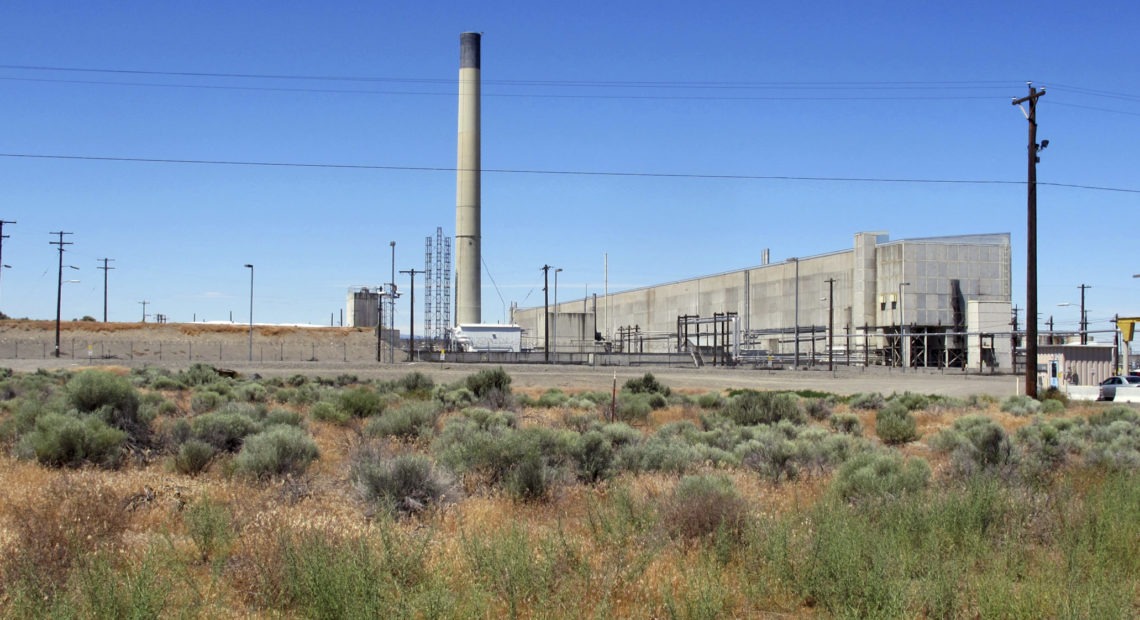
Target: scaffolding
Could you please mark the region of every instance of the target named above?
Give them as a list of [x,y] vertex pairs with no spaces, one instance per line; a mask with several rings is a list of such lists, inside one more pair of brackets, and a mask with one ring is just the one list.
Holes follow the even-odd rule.
[[444,237],[442,227],[437,227],[434,239],[430,236],[425,238],[425,266],[424,337],[428,342],[428,346],[433,349],[447,340],[451,314],[451,237]]

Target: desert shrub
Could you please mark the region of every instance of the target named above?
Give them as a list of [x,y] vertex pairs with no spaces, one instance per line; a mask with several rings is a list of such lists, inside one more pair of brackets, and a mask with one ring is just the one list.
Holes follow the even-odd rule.
[[647,402],[652,410],[657,410],[662,409],[668,406],[669,402],[667,398],[659,393],[653,393],[648,395]]
[[936,399],[923,395],[907,391],[901,394],[893,394],[887,401],[887,403],[896,403],[911,411],[925,410]]
[[617,462],[619,469],[637,473],[645,471],[656,471],[679,474],[685,473],[691,469],[699,462],[700,454],[684,434],[669,432],[666,426],[645,440],[624,446],[618,451]]
[[884,396],[876,391],[871,393],[861,393],[851,396],[849,400],[849,405],[852,409],[863,410],[877,410],[882,408],[886,403]]
[[179,446],[178,451],[174,458],[174,469],[180,473],[193,476],[203,472],[208,468],[216,453],[216,449],[209,443],[195,439],[190,439]]
[[618,395],[616,410],[616,418],[621,421],[629,423],[632,422],[645,422],[653,408],[649,400],[650,396],[642,393],[623,392]]
[[1028,480],[1040,480],[1049,478],[1065,460],[1070,451],[1080,450],[1074,437],[1065,438],[1066,433],[1062,429],[1063,425],[1058,425],[1038,418],[1028,425],[1019,428],[1016,432],[1015,454],[1020,471]]
[[596,412],[597,407],[596,403],[586,398],[578,397],[572,397],[567,399],[563,406],[569,409],[580,410],[595,410]]
[[300,427],[304,427],[304,417],[298,412],[279,408],[271,410],[267,413],[262,421],[263,428],[276,425],[286,425]]
[[233,520],[227,507],[208,498],[204,498],[193,502],[182,512],[182,519],[187,532],[198,551],[202,562],[221,558],[225,556],[236,537],[233,527]]
[[365,426],[365,433],[377,437],[393,437],[403,439],[430,438],[434,432],[434,426],[440,414],[440,406],[433,402],[415,401],[409,401],[394,409],[390,409],[380,416],[373,417]]
[[236,452],[241,446],[246,437],[261,430],[261,425],[250,417],[241,413],[222,411],[204,414],[193,418],[191,422],[191,427],[194,437],[211,445],[216,449],[222,452]]
[[293,387],[299,387],[304,385],[308,383],[308,377],[302,374],[294,374],[287,378],[285,381],[286,384]]
[[397,385],[400,390],[406,393],[426,396],[430,394],[435,386],[433,381],[430,377],[423,373],[418,371],[413,371],[397,380]]
[[505,488],[514,499],[524,501],[538,501],[546,498],[551,489],[554,475],[550,468],[541,455],[534,451],[527,451],[514,464],[505,479]]
[[499,368],[483,370],[465,378],[465,387],[473,393],[477,400],[481,401],[491,396],[496,392],[509,395],[511,391],[511,378],[500,366]]
[[835,431],[855,436],[862,436],[862,425],[859,418],[854,414],[846,413],[842,413],[831,416],[830,425]]
[[451,387],[440,385],[435,388],[434,395],[435,400],[440,401],[447,410],[457,410],[476,404],[476,399],[475,394],[465,387]]
[[918,458],[905,459],[900,455],[884,451],[861,452],[839,468],[832,486],[834,491],[845,501],[859,501],[887,497],[897,497],[905,494],[918,492],[927,486],[932,471],[925,460]]
[[558,388],[550,388],[540,396],[534,405],[538,407],[549,408],[559,407],[565,404],[569,397]]
[[340,395],[338,404],[340,409],[350,417],[364,418],[383,413],[383,403],[379,394],[369,388],[359,387],[343,391]]
[[1043,404],[1045,404],[1049,401],[1055,401],[1060,403],[1063,409],[1069,405],[1069,398],[1067,393],[1055,387],[1049,387],[1039,396]]
[[184,371],[179,373],[179,377],[186,386],[191,387],[209,385],[223,379],[214,367],[204,363],[193,363],[191,367]]
[[149,421],[140,418],[139,413],[140,399],[136,390],[127,378],[99,371],[84,371],[76,374],[67,384],[65,389],[68,403],[81,413],[97,413],[106,423],[127,433],[137,439],[144,439],[148,435]]
[[1117,471],[1132,471],[1140,469],[1140,414],[1124,406],[1116,405],[1090,419],[1088,427],[1083,430],[1086,442],[1085,457],[1089,464]]
[[912,413],[900,404],[892,403],[876,412],[876,433],[883,442],[891,445],[906,443],[917,439],[917,423]]
[[662,384],[650,373],[646,373],[643,377],[639,378],[629,379],[623,384],[622,391],[626,391],[637,394],[659,394],[666,397],[670,395],[671,391],[669,387]]
[[[544,466],[542,473],[546,475],[546,467],[557,469],[569,463],[575,436],[572,432],[536,427],[517,429],[513,415],[480,409],[471,409],[464,412],[464,416],[449,419],[433,447],[438,461],[453,471],[463,474],[470,473],[481,476],[489,485],[496,486],[511,483],[529,483],[530,479],[513,480],[519,476],[527,476],[537,473],[532,463],[523,462],[535,456],[541,458]],[[529,471],[515,475],[519,467],[530,467]]]
[[36,418],[34,429],[22,438],[21,443],[27,446],[39,462],[53,467],[79,467],[88,463],[109,468],[118,467],[122,457],[122,448],[128,436],[125,432],[107,425],[101,418],[91,415],[82,416],[74,412],[68,414],[49,412]]
[[745,390],[732,398],[722,412],[727,418],[740,425],[773,424],[784,419],[797,424],[805,421],[804,415],[799,406],[798,397],[790,393],[762,392],[750,390]]
[[250,382],[251,383],[245,383],[237,387],[234,391],[234,397],[238,400],[246,402],[264,403],[268,401],[269,397],[268,391],[262,384]]
[[747,507],[745,502],[734,489],[730,480],[722,476],[685,476],[679,483],[673,494],[661,507],[661,522],[670,536],[674,538],[699,539],[714,536],[726,536],[731,539],[739,539],[747,519]]
[[333,380],[333,384],[339,387],[345,387],[351,385],[356,385],[360,383],[358,376],[350,373],[341,373]]
[[618,422],[602,426],[601,431],[615,448],[619,448],[637,444],[643,437],[641,432],[624,423]]
[[309,415],[315,419],[321,421],[329,422],[335,424],[344,424],[348,422],[350,418],[349,414],[328,401],[320,401],[313,404],[309,410]]
[[1002,412],[1006,412],[1016,416],[1025,416],[1041,412],[1041,403],[1038,401],[1026,395],[1015,395],[1009,397],[1002,403],[1000,408]]
[[727,402],[721,393],[713,392],[700,395],[697,399],[697,405],[703,409],[719,409],[725,406]]
[[1066,405],[1061,400],[1055,399],[1047,399],[1041,401],[1041,413],[1047,415],[1055,415],[1065,411]]
[[808,416],[815,420],[820,421],[829,419],[832,415],[832,402],[826,398],[814,398],[806,401],[805,409]]
[[289,426],[276,426],[248,437],[245,441],[235,460],[236,470],[241,473],[262,479],[277,476],[302,474],[319,455],[318,449],[313,439],[300,429]]
[[979,471],[986,471],[1007,465],[1011,462],[1012,448],[1009,439],[1003,428],[990,418],[982,415],[969,415],[956,420],[951,427],[940,432],[932,438],[931,444],[935,449],[950,453],[954,469],[961,475],[970,475]]
[[602,431],[594,430],[579,435],[573,447],[572,452],[576,465],[578,479],[584,482],[592,484],[610,478],[614,472],[615,451],[610,440]]
[[447,495],[454,493],[453,482],[447,474],[437,468],[431,459],[424,455],[408,454],[385,456],[375,444],[369,444],[353,454],[350,475],[355,488],[364,501],[378,509],[386,511],[394,515],[412,515],[444,500]]
[[191,410],[195,413],[203,413],[214,410],[221,406],[226,400],[224,396],[212,390],[195,390],[191,396]]
[[736,453],[745,467],[769,478],[775,483],[779,483],[782,478],[790,480],[797,476],[798,470],[796,461],[800,453],[797,444],[778,430],[767,428],[737,448]]
[[852,435],[831,433],[819,428],[805,429],[796,439],[797,453],[796,462],[804,472],[822,475],[833,468],[840,466],[855,456],[869,449],[869,443],[862,439]]
[[1124,421],[1132,424],[1136,424],[1140,423],[1140,413],[1133,409],[1125,405],[1112,405],[1107,409],[1095,415],[1089,417],[1088,421],[1090,425],[1097,426],[1108,426],[1116,422]]

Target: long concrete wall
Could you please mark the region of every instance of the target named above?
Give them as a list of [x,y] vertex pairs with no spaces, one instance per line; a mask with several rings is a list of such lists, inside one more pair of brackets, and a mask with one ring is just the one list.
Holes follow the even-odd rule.
[[524,347],[544,347],[544,320],[557,321],[558,351],[593,347],[594,323],[605,340],[616,341],[622,328],[633,328],[650,337],[645,351],[664,351],[678,343],[651,336],[675,334],[679,315],[710,317],[717,313],[737,313],[743,331],[752,331],[766,350],[786,351],[790,339],[780,331],[822,332],[828,324],[828,312],[833,309],[836,338],[865,329],[898,327],[900,320],[911,326],[964,326],[967,300],[1010,301],[1010,247],[1008,234],[980,235],[889,241],[885,232],[857,233],[851,249],[657,285],[597,297],[596,314],[593,300],[568,300],[550,308],[550,317],[543,317],[543,307],[514,310],[513,320],[524,328]]

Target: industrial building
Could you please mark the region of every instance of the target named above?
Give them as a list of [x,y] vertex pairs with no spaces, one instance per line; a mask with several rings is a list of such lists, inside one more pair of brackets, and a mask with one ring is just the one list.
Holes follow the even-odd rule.
[[606,351],[638,353],[690,352],[705,363],[770,363],[803,365],[826,362],[904,366],[965,367],[1010,371],[1016,344],[1011,323],[1011,250],[1009,233],[890,240],[886,232],[862,232],[855,235],[853,247],[829,253],[770,262],[765,251],[758,266],[583,299],[561,301],[555,306],[512,310],[512,321],[523,328],[523,349],[551,349],[560,354]]
[[347,327],[366,327],[373,328],[378,325],[379,317],[379,307],[381,296],[381,290],[378,286],[373,288],[365,287],[351,287],[348,291],[346,301]]

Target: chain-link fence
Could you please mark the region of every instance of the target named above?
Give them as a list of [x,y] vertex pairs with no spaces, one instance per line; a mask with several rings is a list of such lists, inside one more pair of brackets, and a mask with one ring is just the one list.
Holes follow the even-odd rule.
[[[364,362],[377,360],[378,350],[375,342],[290,342],[286,341],[254,342],[251,349],[249,343],[230,340],[193,339],[176,341],[67,338],[60,341],[59,357],[78,360],[141,360],[207,362],[247,361],[268,362],[302,361],[307,362]],[[44,359],[56,356],[54,340],[32,339],[1,339],[0,344],[0,359]],[[380,353],[385,361],[390,360],[391,352],[385,342]],[[402,359],[403,353],[396,351],[396,359]]]

